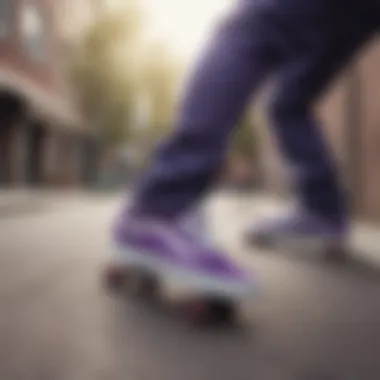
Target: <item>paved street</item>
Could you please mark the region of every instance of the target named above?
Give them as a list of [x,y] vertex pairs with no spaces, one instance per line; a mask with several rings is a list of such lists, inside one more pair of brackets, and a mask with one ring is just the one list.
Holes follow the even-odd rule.
[[113,199],[94,197],[88,200],[66,200],[64,204],[47,212],[21,214],[10,218],[0,218],[0,380],[120,380],[329,380],[380,380],[380,281],[364,271],[342,270],[302,260],[249,252],[238,243],[238,233],[250,217],[246,202],[216,200],[211,210],[217,239],[227,247],[233,249],[234,255],[258,272],[263,284],[263,297],[252,301],[246,316],[248,321],[245,329],[198,332],[180,321],[156,313],[140,304],[110,298],[104,292],[99,281],[99,272],[109,253],[107,247],[107,230],[118,203]]

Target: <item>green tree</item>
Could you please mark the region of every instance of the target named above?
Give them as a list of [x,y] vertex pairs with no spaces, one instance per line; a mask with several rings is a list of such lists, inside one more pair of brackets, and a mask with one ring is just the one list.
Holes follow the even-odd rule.
[[174,118],[180,81],[182,76],[182,69],[179,63],[164,44],[159,43],[148,46],[146,50],[141,72],[141,90],[148,104],[148,112],[144,134],[145,143],[148,149],[171,128]]
[[88,124],[93,126],[104,140],[108,146],[112,147],[116,145],[127,137],[136,87],[136,75],[138,64],[139,38],[141,34],[143,23],[142,15],[137,7],[131,6],[121,11],[102,14],[97,21],[86,30],[74,55],[70,69],[70,75],[75,99]]

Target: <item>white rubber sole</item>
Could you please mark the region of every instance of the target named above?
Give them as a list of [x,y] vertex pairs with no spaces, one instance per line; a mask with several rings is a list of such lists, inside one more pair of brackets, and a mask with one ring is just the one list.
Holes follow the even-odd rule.
[[228,281],[187,270],[157,259],[153,254],[149,254],[149,252],[143,253],[132,247],[123,247],[115,246],[113,264],[120,266],[145,271],[159,277],[160,281],[169,289],[175,293],[183,294],[208,295],[215,297],[227,298],[236,301],[241,301],[252,296],[258,292],[258,284],[253,278],[248,282]]

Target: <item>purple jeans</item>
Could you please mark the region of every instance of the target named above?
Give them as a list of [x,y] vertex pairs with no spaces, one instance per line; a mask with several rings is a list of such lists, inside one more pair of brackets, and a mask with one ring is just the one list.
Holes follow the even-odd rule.
[[376,32],[379,24],[379,10],[372,0],[244,0],[238,4],[233,12],[220,23],[211,42],[202,55],[185,89],[173,134],[157,149],[152,165],[142,178],[135,195],[135,206],[140,212],[170,217],[175,216],[189,208],[210,188],[224,160],[230,136],[252,97],[269,76],[276,80],[269,107],[269,115],[274,132],[285,159],[295,171],[295,187],[305,208],[330,218],[345,219],[347,211],[345,192],[338,180],[337,169],[312,112],[312,105],[339,71],[362,45]]

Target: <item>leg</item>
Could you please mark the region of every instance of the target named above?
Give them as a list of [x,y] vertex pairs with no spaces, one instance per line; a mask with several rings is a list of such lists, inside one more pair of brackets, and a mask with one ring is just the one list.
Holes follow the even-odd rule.
[[258,8],[251,4],[241,7],[221,25],[203,57],[199,62],[186,90],[179,112],[174,134],[160,148],[155,156],[153,166],[144,178],[138,191],[135,207],[144,214],[154,214],[160,216],[172,217],[189,208],[211,184],[222,165],[228,140],[237,121],[251,96],[279,58],[279,50],[274,48],[281,40],[281,33],[271,19],[271,10],[262,6]]
[[326,87],[334,76],[375,31],[377,26],[377,21],[372,15],[377,13],[369,9],[365,12],[365,2],[356,7],[348,8],[349,12],[336,14],[333,20],[334,30],[330,28],[325,34],[328,38],[320,39],[323,43],[313,46],[313,50],[305,49],[298,59],[287,64],[280,76],[270,108],[270,114],[276,136],[285,156],[294,169],[296,190],[298,190],[304,214],[282,220],[271,221],[250,231],[249,236],[267,241],[270,236],[308,235],[313,234],[318,238],[339,236],[346,232],[348,213],[345,194],[338,181],[338,172],[313,115],[312,107],[316,99]]
[[347,36],[349,39],[339,39],[328,45],[321,51],[306,55],[287,67],[283,72],[271,104],[270,114],[274,129],[283,152],[294,170],[296,187],[299,192],[303,206],[309,210],[329,219],[334,219],[341,222],[347,218],[347,212],[346,197],[338,182],[337,170],[313,114],[312,107],[317,97],[336,73],[349,59],[369,36],[370,32],[367,28],[361,28],[355,37]]

